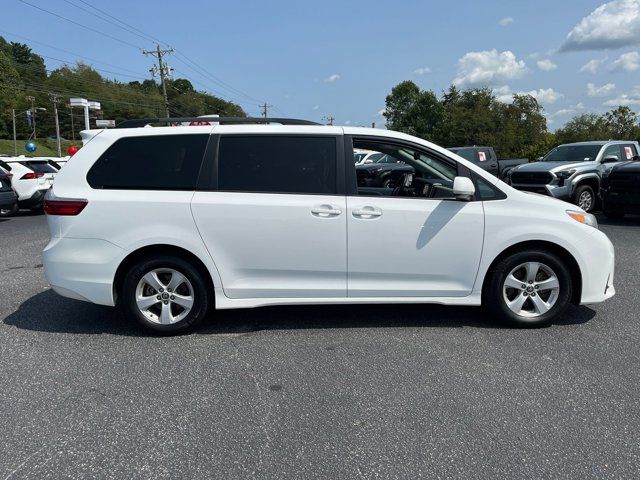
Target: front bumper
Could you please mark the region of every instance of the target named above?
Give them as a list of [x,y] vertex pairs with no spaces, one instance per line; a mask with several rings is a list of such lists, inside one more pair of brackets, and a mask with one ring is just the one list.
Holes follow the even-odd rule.
[[518,190],[531,192],[549,196],[566,201],[570,200],[573,192],[573,189],[571,184],[561,186],[553,184],[542,185],[538,184],[517,184],[513,183],[512,187]]
[[602,232],[598,230],[586,238],[580,247],[581,257],[579,261],[582,275],[582,289],[581,304],[593,304],[600,303],[614,296],[615,294],[614,280],[615,268],[615,254],[613,245],[606,235]]

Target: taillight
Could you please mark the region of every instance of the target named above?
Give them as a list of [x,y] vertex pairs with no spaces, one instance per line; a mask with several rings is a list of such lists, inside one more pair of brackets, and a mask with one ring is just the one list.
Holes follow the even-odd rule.
[[77,215],[85,208],[88,203],[88,200],[71,199],[67,200],[63,199],[59,199],[53,200],[44,198],[44,210],[47,215],[56,215],[73,216]]
[[20,178],[23,180],[30,180],[42,177],[44,176],[44,173],[40,172],[30,172],[28,173],[27,173]]

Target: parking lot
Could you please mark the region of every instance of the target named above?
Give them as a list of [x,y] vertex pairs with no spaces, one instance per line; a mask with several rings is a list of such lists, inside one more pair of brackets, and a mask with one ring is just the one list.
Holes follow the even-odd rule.
[[601,227],[616,245],[616,297],[601,306],[571,308],[562,323],[540,330],[503,329],[478,309],[429,306],[349,306],[268,308],[219,312],[192,335],[168,338],[146,336],[123,321],[115,310],[59,297],[48,289],[42,273],[41,251],[48,237],[44,216],[25,214],[0,221],[1,296],[0,308],[0,478],[176,478],[513,478],[635,478],[640,464],[640,384],[639,269],[640,219],[630,218],[614,223],[601,219]]

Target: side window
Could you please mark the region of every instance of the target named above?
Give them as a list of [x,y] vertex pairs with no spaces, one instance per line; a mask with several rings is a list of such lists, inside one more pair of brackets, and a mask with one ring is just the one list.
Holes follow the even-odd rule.
[[360,165],[356,165],[357,190],[358,196],[380,196],[426,198],[453,198],[453,181],[457,173],[457,166],[455,162],[444,159],[436,155],[414,149],[406,146],[354,138],[354,148],[373,150],[383,155],[389,161]]
[[620,152],[620,145],[616,144],[614,145],[609,145],[605,150],[602,156],[602,160],[603,159],[611,157],[615,157],[618,161],[621,159]]
[[218,154],[218,190],[225,191],[273,193],[329,194],[336,194],[337,149],[336,138],[325,136],[245,135],[223,135],[220,139]]
[[107,149],[91,168],[87,175],[87,180],[91,187],[97,189],[181,190],[194,190],[209,135],[191,134],[172,135],[129,137],[120,139]]
[[479,149],[478,152],[478,161],[481,163],[488,162],[492,159],[491,156],[491,151],[488,149]]
[[638,155],[638,153],[634,144],[627,144],[623,145],[623,154],[624,152],[623,159],[626,160],[631,160]]

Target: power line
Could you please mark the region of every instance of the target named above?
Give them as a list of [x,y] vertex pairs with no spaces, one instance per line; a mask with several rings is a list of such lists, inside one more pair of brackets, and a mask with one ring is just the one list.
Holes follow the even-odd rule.
[[[173,52],[173,48],[161,49],[159,44],[156,44],[156,51],[151,50],[151,51],[144,50],[141,52],[145,55],[150,55],[154,57],[158,60],[158,65],[157,72],[160,77],[167,118],[170,118],[169,104],[166,87],[166,79],[170,72],[170,67],[163,62],[163,57]],[[152,75],[155,76],[156,71],[155,66],[151,70]]]
[[260,105],[257,106],[262,109],[264,119],[268,117],[268,108],[272,107],[272,105],[269,105],[265,102],[264,104]]
[[17,0],[22,3],[63,20],[85,29],[106,37],[137,49],[140,49],[140,47],[124,40],[88,26],[65,17],[56,13],[33,4],[24,0]]

